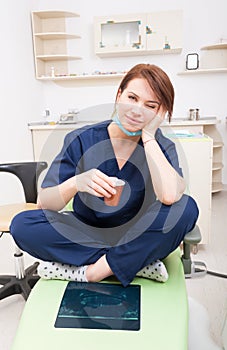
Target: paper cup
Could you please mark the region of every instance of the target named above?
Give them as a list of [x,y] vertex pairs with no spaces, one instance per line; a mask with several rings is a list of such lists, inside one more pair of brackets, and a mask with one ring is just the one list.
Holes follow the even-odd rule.
[[125,183],[124,181],[120,179],[114,178],[115,180],[115,186],[116,194],[112,195],[110,198],[105,197],[104,200],[105,204],[109,206],[116,206],[118,205],[120,200],[121,194],[123,190]]

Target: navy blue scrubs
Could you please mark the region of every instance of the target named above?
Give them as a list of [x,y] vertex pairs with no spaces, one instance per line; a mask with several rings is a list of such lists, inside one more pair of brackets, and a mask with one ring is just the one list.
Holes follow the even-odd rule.
[[[77,193],[73,200],[73,212],[60,212],[60,213],[49,210],[37,210],[20,213],[13,220],[11,226],[11,233],[16,242],[21,249],[42,260],[62,262],[79,266],[96,262],[101,256],[105,254],[111,269],[124,286],[128,285],[140,269],[157,259],[162,259],[178,247],[183,238],[195,225],[198,215],[198,209],[194,200],[190,197],[185,195],[177,202],[169,206],[163,204],[156,199],[147,163],[142,141],[140,140],[135,150],[123,167],[119,169],[107,128],[111,120],[104,122],[78,129],[66,135],[62,150],[52,163],[42,184],[43,188],[55,186],[73,176],[95,168],[110,176],[115,176],[125,181],[124,189],[118,206],[114,207],[107,206],[103,199],[84,192]],[[174,143],[162,135],[162,131],[158,128],[155,137],[166,158],[180,175],[182,175]]]

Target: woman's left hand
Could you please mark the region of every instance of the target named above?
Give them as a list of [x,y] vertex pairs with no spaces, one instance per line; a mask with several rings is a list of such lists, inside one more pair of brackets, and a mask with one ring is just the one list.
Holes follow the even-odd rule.
[[155,135],[156,131],[159,127],[163,121],[165,117],[166,111],[160,108],[158,112],[145,126],[142,130],[142,138],[143,142],[144,142],[150,139],[153,139]]

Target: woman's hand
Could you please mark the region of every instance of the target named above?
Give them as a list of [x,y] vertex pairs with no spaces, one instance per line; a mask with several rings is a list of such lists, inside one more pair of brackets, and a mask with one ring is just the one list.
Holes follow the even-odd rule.
[[38,198],[38,207],[41,209],[46,209],[58,211],[64,208],[67,203],[75,196],[78,191],[87,192],[93,195],[100,197],[105,197],[110,198],[112,194],[116,194],[115,185],[115,178],[106,175],[97,169],[92,169],[88,171],[78,175],[73,176],[62,183],[56,186],[44,188],[40,190]]
[[161,108],[160,108],[157,114],[153,116],[151,120],[148,122],[142,130],[142,139],[144,143],[150,139],[154,139],[154,134],[155,136],[156,131],[164,120],[166,111],[165,111]]
[[[152,180],[154,191],[158,200],[166,205],[171,205],[180,199],[185,189],[185,183],[184,179],[180,176],[167,159],[159,145],[155,140],[155,134],[160,125],[164,119],[166,111],[160,108],[158,112],[145,126],[142,131],[142,139],[144,144],[144,148],[148,165],[150,171],[150,175]],[[147,141],[154,140],[151,142]]]
[[80,192],[86,192],[90,194],[94,195],[98,197],[105,197],[109,198],[114,194],[116,194],[114,178],[108,176],[99,170],[97,169],[92,169],[90,170],[85,172],[81,174],[75,176],[77,191]]

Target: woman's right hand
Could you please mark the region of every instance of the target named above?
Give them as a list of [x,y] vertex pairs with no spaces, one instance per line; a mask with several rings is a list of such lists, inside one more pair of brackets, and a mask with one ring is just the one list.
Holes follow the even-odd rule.
[[113,178],[108,176],[99,170],[97,169],[92,169],[78,175],[75,175],[76,187],[78,192],[86,192],[90,194],[94,195],[98,197],[105,197],[109,198],[116,193],[115,187],[114,180]]

